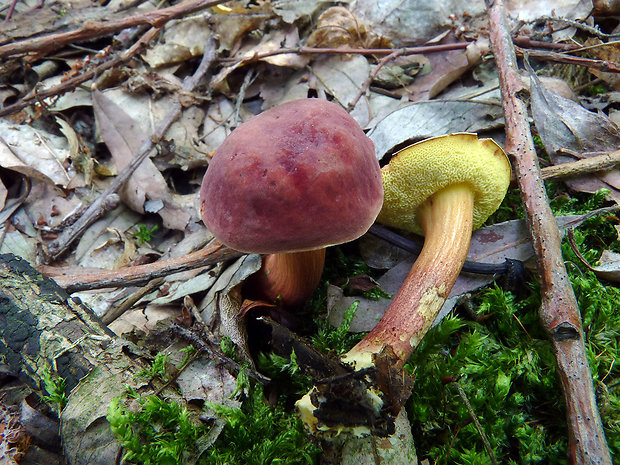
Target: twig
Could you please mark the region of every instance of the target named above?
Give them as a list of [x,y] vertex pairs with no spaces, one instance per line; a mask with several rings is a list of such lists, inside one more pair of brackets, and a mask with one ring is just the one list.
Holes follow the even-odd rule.
[[537,41],[533,40],[526,36],[520,35],[513,39],[514,43],[520,47],[527,48],[540,48],[550,50],[571,51],[580,48],[580,45],[574,44],[551,42]]
[[39,90],[36,88],[30,93],[17,102],[0,109],[0,116],[4,116],[19,111],[38,100],[63,94],[74,89],[79,85],[93,78],[108,69],[114,68],[129,60],[139,53],[157,36],[161,29],[160,27],[153,27],[148,30],[134,45],[119,55],[103,63],[96,67],[64,81],[57,85],[46,89]]
[[444,44],[414,47],[406,47],[399,49],[389,49],[391,48],[379,49],[349,48],[318,48],[306,47],[284,48],[258,53],[249,54],[243,57],[234,57],[220,58],[218,62],[228,65],[239,65],[246,64],[260,60],[264,58],[282,54],[294,53],[303,55],[306,54],[350,54],[373,55],[389,55],[400,49],[402,55],[420,54],[427,53],[434,53],[453,50],[465,49],[472,42],[457,42],[459,43]]
[[528,49],[525,51],[517,46],[516,51],[519,56],[523,56],[526,53],[529,57],[544,61],[549,61],[586,67],[601,70],[599,71],[618,73],[620,72],[620,64],[606,60],[578,57],[554,52]]
[[125,299],[118,305],[112,308],[103,315],[101,319],[104,324],[108,325],[120,317],[142,298],[146,295],[152,292],[164,283],[164,278],[157,278],[150,281],[145,286],[140,288],[134,293]]
[[465,392],[461,386],[457,381],[452,382],[456,387],[460,397],[465,405],[474,424],[483,442],[485,448],[493,464],[497,465],[497,461],[494,455],[493,450],[479,421],[476,414],[471,405],[467,397]]
[[227,0],[187,0],[167,8],[109,21],[86,21],[81,28],[72,31],[43,36],[7,44],[0,47],[0,58],[22,55],[31,52],[35,52],[39,55],[59,49],[67,45],[91,39],[99,38],[116,33],[121,30],[145,24],[153,27],[160,28],[168,21],[224,2]]
[[[610,153],[582,159],[573,162],[565,163],[546,167],[541,169],[541,175],[544,180],[552,180],[578,176],[585,174],[589,174],[614,168],[620,164],[620,150]],[[517,176],[513,173],[511,181],[515,181]]]
[[235,109],[234,114],[232,120],[232,128],[238,127],[239,122],[239,117],[242,103],[245,98],[245,94],[248,88],[254,81],[258,75],[253,70],[249,70],[246,74],[243,82],[239,90],[236,100]]
[[[170,126],[180,115],[182,111],[182,105],[178,99],[173,104],[161,123],[156,127],[152,136],[144,142],[137,154],[130,162],[87,209],[82,216],[72,226],[61,233],[58,238],[47,246],[47,256],[48,262],[56,259],[66,252],[71,243],[80,236],[83,232],[93,221],[93,213],[98,210],[108,196],[118,191],[131,176],[140,164],[148,157],[155,153],[155,144],[161,140]],[[202,60],[194,74],[185,79],[182,88],[183,92],[191,92],[196,88],[215,58],[216,54],[214,41],[211,37],[206,45]]]
[[372,82],[382,68],[388,63],[404,53],[403,49],[394,50],[394,51],[380,60],[377,64],[375,68],[364,82],[355,98],[349,103],[347,109],[349,112],[353,110],[362,96],[366,93]]
[[600,38],[610,38],[619,37],[620,34],[610,34],[604,33],[597,27],[590,26],[581,22],[572,19],[566,18],[561,18],[550,16],[544,16],[536,19],[537,22],[540,21],[561,23],[567,26],[575,28],[586,32]]
[[597,406],[590,368],[586,354],[579,310],[561,254],[561,237],[547,198],[527,117],[527,106],[524,100],[528,94],[518,73],[515,50],[511,37],[502,0],[487,0],[491,46],[494,53],[499,74],[506,126],[506,152],[510,155],[517,177],[526,214],[526,220],[540,275],[542,304],[540,311],[540,318],[551,339],[556,356],[558,373],[565,396],[569,434],[569,460],[571,464],[612,464]]
[[208,329],[205,325],[201,324],[198,332],[181,326],[173,322],[170,326],[169,330],[174,335],[181,338],[190,343],[199,351],[203,351],[224,365],[228,371],[236,377],[243,370],[249,377],[262,384],[266,385],[270,383],[271,379],[248,367],[242,366],[222,353],[218,348],[218,344],[215,341],[215,337]]
[[38,268],[40,272],[52,278],[59,286],[64,288],[69,293],[87,290],[115,287],[124,287],[144,283],[153,279],[188,270],[221,262],[241,256],[242,253],[231,249],[214,240],[205,247],[193,253],[179,257],[157,261],[153,263],[133,266],[111,271],[104,270],[76,275],[62,275],[62,267],[41,266]]

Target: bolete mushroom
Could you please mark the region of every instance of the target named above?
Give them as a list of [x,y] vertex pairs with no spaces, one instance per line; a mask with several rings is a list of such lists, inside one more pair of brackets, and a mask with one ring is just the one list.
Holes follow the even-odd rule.
[[202,220],[216,238],[229,247],[244,252],[265,254],[261,268],[247,283],[253,297],[286,306],[296,306],[308,298],[320,281],[325,257],[325,247],[354,240],[366,232],[375,219],[381,207],[383,196],[381,175],[373,144],[350,115],[338,105],[319,99],[302,99],[279,105],[258,115],[235,129],[215,152],[203,180],[200,195]]
[[[378,324],[354,347],[342,358],[357,371],[374,367],[378,355],[388,353],[393,369],[400,370],[433,322],[453,287],[468,253],[472,231],[479,226],[498,208],[506,193],[510,180],[511,166],[503,150],[492,139],[478,139],[477,134],[460,133],[427,139],[399,151],[382,170],[385,195],[384,204],[377,221],[387,225],[417,233],[423,233],[425,237],[423,248],[402,286]],[[328,412],[319,412],[329,401],[326,392],[315,387],[297,403],[303,421],[314,431],[322,430],[334,432],[347,431],[370,433],[376,419],[367,419],[366,425],[336,423],[324,420],[335,416]],[[391,383],[382,382],[378,383],[367,376],[368,388],[365,396],[366,414],[378,415],[386,409],[394,415],[409,395],[389,400]],[[393,406],[395,401],[401,405]]]

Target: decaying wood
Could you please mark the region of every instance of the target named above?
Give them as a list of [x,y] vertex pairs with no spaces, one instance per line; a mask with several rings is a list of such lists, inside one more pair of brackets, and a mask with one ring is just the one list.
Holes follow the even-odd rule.
[[535,253],[541,286],[542,302],[540,318],[551,339],[556,356],[558,373],[565,396],[569,434],[569,459],[571,464],[612,464],[597,406],[591,372],[586,354],[580,314],[575,296],[561,255],[561,238],[547,198],[527,117],[527,106],[528,92],[518,73],[515,50],[508,27],[504,5],[501,0],[488,1],[491,46],[495,57],[499,73],[507,135],[505,148],[511,159],[521,191],[530,237]]
[[77,275],[63,275],[63,267],[40,266],[39,271],[52,278],[59,285],[70,293],[87,290],[142,284],[156,278],[167,276],[171,274],[214,264],[239,257],[243,254],[227,247],[217,241],[213,241],[205,247],[193,253],[179,257],[157,261],[152,263],[127,267],[117,270],[102,270],[94,272],[88,272]]
[[[0,357],[10,370],[38,392],[44,392],[42,380],[46,371],[54,377],[65,378],[67,393],[73,392],[62,415],[62,428],[66,431],[76,432],[76,426],[93,421],[92,415],[98,408],[99,397],[89,398],[87,391],[79,391],[77,387],[81,380],[88,375],[100,386],[98,392],[103,395],[106,389],[114,388],[117,396],[121,391],[126,375],[122,372],[134,363],[121,353],[115,337],[96,317],[89,309],[73,299],[52,281],[36,272],[26,261],[11,255],[0,255],[0,327],[4,328],[0,335]],[[106,422],[104,429],[93,425],[103,444],[114,449],[119,448]],[[87,438],[82,433],[74,437],[63,437],[64,445],[75,446],[75,440]],[[70,463],[88,463],[69,454]],[[113,358],[103,363],[108,356]]]

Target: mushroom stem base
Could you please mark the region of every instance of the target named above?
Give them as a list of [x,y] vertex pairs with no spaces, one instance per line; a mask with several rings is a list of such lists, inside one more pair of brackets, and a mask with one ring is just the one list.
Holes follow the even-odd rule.
[[253,298],[265,300],[271,303],[275,303],[283,307],[294,307],[303,304],[310,296],[319,284],[324,265],[325,255],[325,248],[300,252],[276,254],[270,254],[263,257],[261,269],[246,282],[246,289]]

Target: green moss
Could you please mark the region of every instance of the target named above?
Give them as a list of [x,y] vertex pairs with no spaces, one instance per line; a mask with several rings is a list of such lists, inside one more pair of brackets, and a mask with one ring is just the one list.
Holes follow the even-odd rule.
[[[116,398],[110,404],[107,417],[112,430],[121,443],[124,451],[124,463],[147,465],[176,465],[187,464],[210,465],[228,465],[313,464],[320,451],[308,438],[300,421],[290,408],[285,409],[283,403],[271,407],[265,402],[262,386],[251,383],[243,369],[237,378],[237,387],[232,396],[242,400],[240,409],[206,402],[206,408],[222,417],[226,423],[211,446],[205,449],[202,444],[209,443],[209,436],[212,432],[211,424],[200,421],[197,412],[190,412],[185,406],[173,400],[153,395],[142,395],[128,387],[124,396]],[[166,357],[158,353],[150,368],[140,374],[159,378],[165,373]],[[233,352],[234,348],[227,342],[222,347]],[[296,363],[292,360],[289,371],[295,372]],[[193,348],[187,351],[188,357],[194,352]]]
[[226,419],[227,423],[213,447],[206,451],[200,464],[219,465],[229,464],[252,465],[285,464],[298,465],[315,463],[320,449],[309,441],[300,420],[279,408],[270,407],[264,401],[261,385],[255,385],[239,409],[209,403],[209,406]]
[[[562,393],[555,369],[555,358],[549,341],[539,321],[540,293],[537,282],[533,282],[517,296],[495,285],[479,293],[473,301],[474,315],[455,315],[447,318],[427,334],[407,365],[416,373],[416,385],[407,406],[413,428],[420,459],[429,458],[431,463],[476,464],[491,463],[479,434],[471,422],[469,414],[452,382],[457,381],[465,392],[490,442],[498,463],[533,464],[567,464],[566,424]],[[620,370],[615,361],[620,357],[620,291],[617,286],[602,282],[579,262],[565,239],[562,247],[572,285],[582,314],[587,351],[597,391],[599,406],[612,456],[620,456]],[[617,217],[611,214],[595,216],[585,221],[574,233],[575,240],[582,254],[593,264],[603,249],[618,250]],[[604,191],[594,195],[576,194],[570,198],[562,192],[560,186],[549,183],[548,189],[555,214],[585,213],[604,206]],[[510,209],[510,198],[504,208]]]

